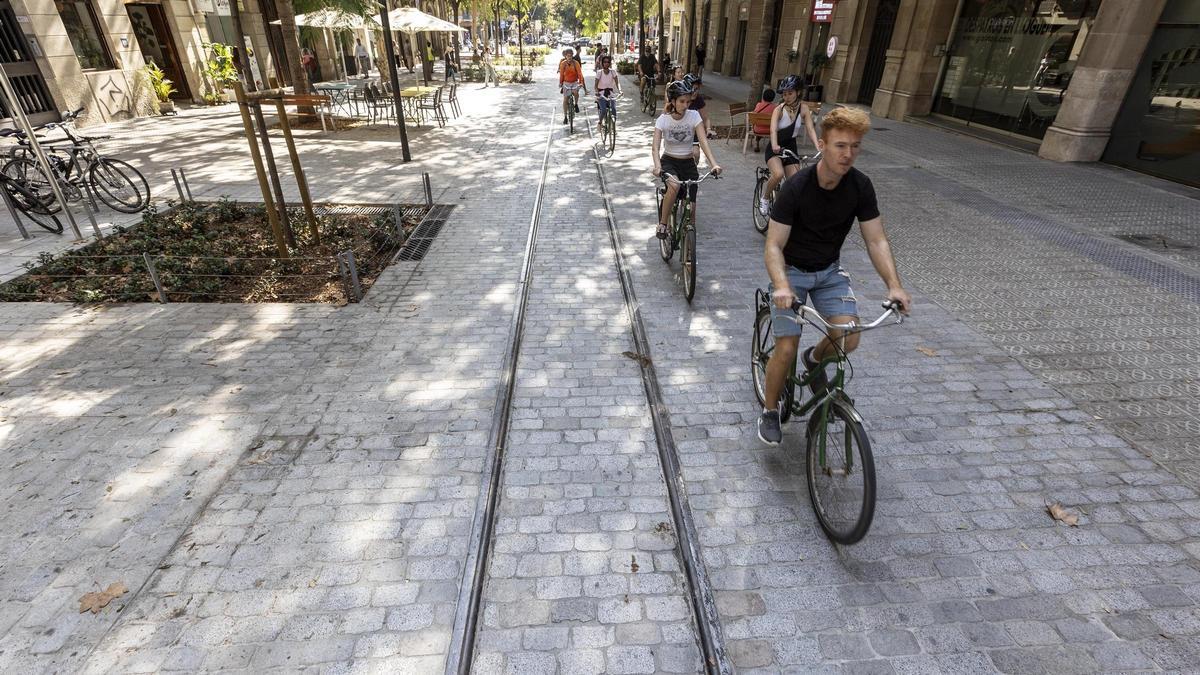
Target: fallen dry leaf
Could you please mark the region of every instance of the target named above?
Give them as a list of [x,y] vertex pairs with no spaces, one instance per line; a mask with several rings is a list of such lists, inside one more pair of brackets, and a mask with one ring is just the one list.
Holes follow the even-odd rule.
[[1078,520],[1078,515],[1071,513],[1059,502],[1056,502],[1047,506],[1047,511],[1054,520],[1060,521],[1068,525],[1073,527],[1077,526]]
[[90,611],[94,614],[98,613],[114,599],[123,595],[128,591],[127,587],[121,582],[114,582],[108,586],[105,590],[98,592],[88,592],[79,599],[80,606],[79,613]]
[[932,357],[937,356],[937,352],[934,349],[926,347],[916,347],[916,350],[928,356]]
[[630,351],[623,351],[622,355],[632,360],[634,360],[644,367],[650,366],[652,362],[649,357]]

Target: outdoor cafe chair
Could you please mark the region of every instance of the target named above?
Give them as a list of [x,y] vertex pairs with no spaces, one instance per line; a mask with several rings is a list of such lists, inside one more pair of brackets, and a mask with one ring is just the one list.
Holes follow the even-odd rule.
[[450,85],[450,86],[447,100],[455,118],[461,115],[461,111],[459,105],[457,97],[457,82]]
[[442,95],[444,86],[439,86],[432,94],[424,97],[418,102],[417,109],[421,111],[427,110],[431,112],[438,123],[439,127],[443,127],[448,118],[442,103]]

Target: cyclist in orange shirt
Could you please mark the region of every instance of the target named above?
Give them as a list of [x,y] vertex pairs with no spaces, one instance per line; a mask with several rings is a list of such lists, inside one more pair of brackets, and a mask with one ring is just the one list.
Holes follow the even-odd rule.
[[563,57],[558,66],[560,93],[564,95],[563,111],[564,113],[563,124],[567,124],[566,96],[568,92],[573,98],[574,112],[579,113],[578,101],[580,88],[586,94],[587,90],[581,66],[573,57],[573,51],[570,47],[562,51]]

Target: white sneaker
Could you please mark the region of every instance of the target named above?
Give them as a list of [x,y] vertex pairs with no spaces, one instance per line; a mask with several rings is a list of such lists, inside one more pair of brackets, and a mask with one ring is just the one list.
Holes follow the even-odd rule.
[[760,198],[760,202],[759,207],[760,213],[764,216],[768,216],[770,209],[770,202],[765,198]]

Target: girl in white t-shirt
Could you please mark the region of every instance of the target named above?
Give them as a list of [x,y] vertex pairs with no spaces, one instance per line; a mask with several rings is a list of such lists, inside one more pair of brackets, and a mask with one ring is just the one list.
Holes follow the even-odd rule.
[[[656,119],[652,148],[653,172],[656,177],[663,173],[669,173],[679,180],[695,180],[699,178],[696,160],[692,156],[693,139],[698,138],[700,146],[714,174],[718,175],[722,172],[709,146],[700,114],[694,110],[688,110],[693,89],[683,81],[676,81],[667,86],[668,102],[664,113]],[[666,194],[663,200],[656,236],[660,239],[667,239],[669,235],[668,221],[679,187],[678,182],[668,181]],[[687,198],[694,202],[696,193],[696,185],[690,185]]]

